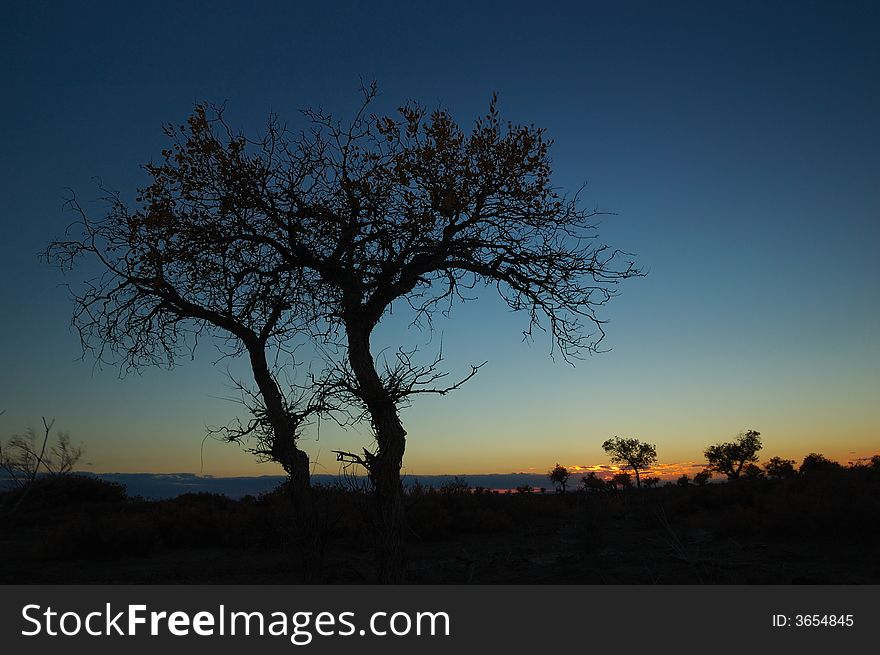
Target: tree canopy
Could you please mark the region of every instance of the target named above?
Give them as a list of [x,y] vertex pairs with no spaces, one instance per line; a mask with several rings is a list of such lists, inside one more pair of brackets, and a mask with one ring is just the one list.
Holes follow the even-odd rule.
[[730,480],[739,478],[744,467],[750,463],[757,463],[758,459],[757,453],[762,449],[762,443],[760,433],[754,430],[749,430],[739,434],[735,440],[710,446],[703,452],[708,462],[708,469],[719,473],[726,474]]
[[833,472],[841,468],[840,464],[827,458],[823,455],[818,453],[809,453],[803,460],[798,470],[802,475],[811,475],[821,473]]
[[622,438],[615,436],[614,438],[606,440],[601,447],[608,453],[613,463],[623,463],[632,468],[636,478],[637,486],[641,487],[640,472],[657,461],[656,445],[642,442],[634,438]]
[[[245,393],[254,420],[223,432],[229,439],[254,441],[253,452],[283,464],[301,494],[308,493],[308,459],[296,443],[303,425],[312,415],[333,414],[371,421],[376,447],[338,457],[364,466],[376,492],[383,580],[399,580],[402,497],[400,474],[407,437],[397,410],[417,394],[451,392],[476,373],[481,363],[453,382],[438,367],[442,354],[423,363],[407,349],[377,361],[369,341],[374,328],[396,305],[411,309],[412,325],[430,328],[435,313],[473,298],[476,287],[494,289],[510,308],[525,315],[525,338],[547,331],[553,352],[570,362],[598,348],[605,331],[596,311],[616,294],[619,281],[641,274],[627,254],[596,241],[595,211],[582,209],[578,195],[564,197],[551,182],[550,142],[542,128],[501,121],[494,97],[486,114],[464,131],[443,108],[429,112],[412,102],[388,116],[369,112],[378,92],[372,84],[353,120],[343,123],[321,110],[304,110],[307,129],[292,133],[273,115],[262,134],[251,139],[232,130],[221,109],[200,103],[185,125],[165,127],[170,143],[158,162],[145,165],[151,183],[141,189],[133,209],[112,193],[107,214],[97,220],[82,212],[69,237],[49,246],[48,257],[68,269],[84,256],[98,263],[104,274],[74,292],[75,322],[85,345],[101,357],[112,354],[124,369],[158,364],[171,365],[207,334],[218,336],[227,354],[248,356],[257,388]],[[318,371],[290,393],[278,383],[278,353],[290,360],[298,337],[315,344],[323,359]]]
[[784,459],[774,455],[765,465],[766,473],[768,477],[779,479],[783,479],[793,477],[797,472],[794,467],[795,461],[790,459]]
[[565,493],[568,481],[571,475],[567,468],[557,463],[554,468],[549,471],[548,474],[549,479],[556,485],[558,492]]

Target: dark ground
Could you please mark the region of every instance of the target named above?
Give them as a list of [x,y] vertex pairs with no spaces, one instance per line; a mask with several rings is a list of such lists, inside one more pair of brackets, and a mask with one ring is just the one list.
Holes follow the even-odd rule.
[[[538,584],[799,584],[880,584],[880,467],[851,467],[798,475],[786,480],[756,480],[701,486],[673,486],[630,491],[553,494],[492,494],[450,485],[440,490],[415,489],[407,496],[407,580],[413,583]],[[291,527],[285,495],[280,491],[235,501],[219,495],[191,494],[160,502],[126,498],[123,487],[94,479],[72,477],[39,480],[17,509],[18,491],[0,495],[0,583],[222,583],[285,584],[301,580],[295,530]],[[337,488],[318,489],[327,538],[323,579],[330,583],[371,583],[374,577],[367,496]]]

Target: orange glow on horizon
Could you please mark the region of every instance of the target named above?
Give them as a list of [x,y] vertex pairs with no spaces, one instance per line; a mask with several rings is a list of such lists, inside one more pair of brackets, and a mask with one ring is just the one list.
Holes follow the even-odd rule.
[[[707,464],[689,461],[685,462],[665,463],[657,464],[645,469],[640,469],[639,474],[642,479],[648,476],[654,476],[663,480],[676,479],[685,474],[690,476],[706,468]],[[609,479],[614,475],[620,473],[628,473],[633,474],[631,468],[625,465],[603,464],[596,464],[592,465],[578,465],[564,466],[574,476],[587,475],[592,472],[597,474],[600,479]]]

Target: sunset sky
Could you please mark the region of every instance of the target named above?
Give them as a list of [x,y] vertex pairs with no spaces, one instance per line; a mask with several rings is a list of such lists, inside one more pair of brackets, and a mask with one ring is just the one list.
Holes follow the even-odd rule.
[[[445,362],[453,372],[467,372],[469,363],[489,362],[464,388],[448,396],[421,398],[402,414],[408,437],[405,471],[420,474],[544,471],[556,464],[588,466],[608,463],[600,443],[616,434],[656,443],[661,463],[701,462],[704,447],[754,428],[764,437],[763,461],[774,455],[799,459],[813,450],[844,462],[880,451],[880,6],[875,2],[650,2],[236,3],[215,1],[200,3],[6,3],[1,33],[4,144],[0,152],[0,298],[0,439],[39,423],[43,414],[87,447],[82,469],[109,472],[190,472],[223,475],[278,474],[280,467],[257,464],[237,447],[208,440],[200,452],[206,425],[224,424],[242,410],[231,401],[226,372],[247,376],[241,363],[220,363],[210,342],[173,370],[149,370],[120,379],[117,370],[80,359],[79,337],[69,328],[72,307],[63,283],[80,284],[85,272],[63,276],[37,256],[74,218],[61,209],[69,187],[89,212],[101,213],[94,176],[130,199],[147,178],[138,166],[160,156],[164,122],[182,122],[197,101],[226,102],[227,119],[250,134],[260,130],[270,110],[296,124],[299,109],[317,105],[344,118],[357,107],[359,79],[379,81],[378,110],[390,112],[408,99],[446,108],[467,128],[497,92],[503,117],[548,128],[556,185],[573,192],[586,181],[585,206],[611,211],[599,227],[602,241],[634,253],[649,275],[622,283],[621,294],[605,310],[608,353],[588,357],[575,367],[551,359],[549,339],[521,342],[526,318],[511,313],[489,290],[437,323],[434,336],[407,330],[405,314],[383,322],[373,340],[378,348],[408,343],[432,357],[442,339]],[[302,442],[322,474],[338,471],[331,449],[357,450],[371,443],[368,425],[344,430],[325,422]]]

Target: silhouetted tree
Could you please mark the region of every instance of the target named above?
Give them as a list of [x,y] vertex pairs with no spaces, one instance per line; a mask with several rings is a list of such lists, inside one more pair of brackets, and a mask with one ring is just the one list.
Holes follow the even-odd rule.
[[[140,208],[132,212],[116,197],[108,217],[96,223],[82,216],[80,236],[51,246],[49,254],[64,265],[88,254],[109,274],[77,297],[77,322],[86,338],[119,350],[130,365],[169,363],[185,336],[195,337],[210,329],[229,335],[232,351],[248,353],[258,386],[258,426],[266,446],[259,449],[289,468],[300,492],[307,492],[307,458],[297,448],[297,429],[313,413],[348,408],[371,421],[376,447],[361,454],[339,452],[340,460],[364,466],[374,489],[379,577],[382,582],[401,581],[404,572],[402,551],[403,495],[400,474],[407,437],[397,410],[418,394],[447,394],[475,374],[481,363],[456,382],[445,383],[439,356],[425,364],[418,363],[415,351],[400,348],[394,356],[376,361],[370,341],[374,329],[395,304],[412,308],[414,325],[431,327],[431,318],[481,285],[496,289],[511,308],[527,314],[527,337],[537,329],[550,331],[554,351],[568,361],[597,348],[604,331],[594,311],[613,297],[618,281],[640,274],[631,262],[618,263],[623,254],[597,243],[592,211],[580,209],[578,198],[559,197],[552,183],[548,142],[542,129],[501,122],[493,98],[488,114],[465,133],[443,109],[429,113],[412,103],[400,108],[396,117],[367,114],[377,90],[373,84],[354,120],[345,125],[319,110],[303,112],[312,129],[300,135],[288,133],[274,117],[255,141],[233,133],[220,113],[200,104],[186,126],[166,129],[172,143],[159,163],[146,166],[153,182],[139,195]],[[309,398],[284,398],[265,360],[266,345],[285,345],[297,334],[313,338],[327,358],[326,371],[305,383]]]
[[841,469],[840,463],[827,459],[824,455],[816,453],[810,453],[804,459],[799,468],[799,472],[803,475],[810,475],[818,473],[824,473],[833,472]]
[[739,434],[734,441],[710,446],[703,452],[709,464],[707,469],[727,475],[730,480],[738,479],[744,466],[749,463],[754,463],[758,461],[757,453],[762,447],[759,431],[749,430],[744,433]]
[[54,419],[49,421],[43,416],[44,431],[41,437],[33,428],[28,428],[23,435],[13,435],[5,444],[0,440],[0,472],[4,472],[7,479],[15,487],[21,491],[9,513],[16,511],[26,498],[37,479],[41,475],[53,477],[68,476],[82,456],[84,449],[82,445],[72,446],[68,432],[59,433],[53,445],[49,446]]
[[759,480],[765,478],[765,473],[761,467],[754,463],[750,462],[743,467],[741,474],[745,479],[754,480]]
[[765,469],[768,477],[779,479],[783,479],[791,477],[795,475],[796,471],[794,467],[795,461],[774,456],[765,465]]
[[593,470],[581,479],[581,483],[585,491],[603,491],[607,489],[605,481],[599,478]]
[[660,481],[660,478],[655,476],[646,476],[642,482],[647,487],[652,488],[658,485]]
[[614,487],[615,489],[619,487],[620,489],[625,490],[632,488],[632,477],[629,473],[623,472],[619,472],[612,476],[611,480],[613,481]]
[[870,459],[870,465],[872,468],[876,468],[880,469],[880,454],[876,455],[873,455]]
[[470,495],[472,491],[469,483],[466,478],[456,476],[450,481],[446,482],[440,486],[439,491],[445,495]]
[[657,461],[656,446],[651,444],[641,442],[637,439],[631,438],[620,438],[616,436],[612,439],[607,440],[602,444],[603,450],[610,455],[612,463],[624,463],[632,469],[635,475],[637,487],[641,487],[640,472]]
[[712,477],[712,473],[707,469],[703,469],[705,470],[700,471],[694,475],[693,480],[694,484],[699,486],[703,486],[707,484]]
[[686,474],[682,474],[677,480],[677,485],[680,486],[686,486],[690,485],[690,479],[688,475]]
[[85,351],[92,351],[99,361],[116,363],[123,373],[157,365],[172,368],[181,355],[194,355],[199,340],[213,336],[223,356],[247,356],[257,390],[234,380],[252,417],[246,424],[236,422],[216,432],[230,441],[248,441],[250,450],[262,461],[277,461],[291,478],[287,487],[294,502],[298,533],[307,538],[302,544],[307,575],[315,574],[318,560],[317,523],[310,487],[309,458],[297,445],[302,426],[324,406],[305,401],[302,395],[284,393],[278,381],[279,365],[290,353],[291,342],[313,318],[308,312],[303,271],[284,266],[284,257],[269,242],[267,216],[256,216],[256,208],[247,209],[253,184],[265,183],[265,162],[246,156],[247,140],[231,136],[225,144],[215,134],[204,107],[198,107],[185,129],[165,128],[174,145],[163,153],[163,163],[144,166],[153,182],[138,192],[136,209],[131,209],[115,194],[106,195],[107,215],[93,221],[73,198],[69,203],[79,218],[68,230],[68,238],[50,243],[46,258],[68,271],[82,259],[99,266],[101,274],[72,292],[75,304],[73,320]]
[[34,429],[28,428],[23,435],[14,435],[4,444],[0,441],[0,470],[4,471],[15,486],[22,487],[32,483],[38,475],[60,476],[70,474],[84,452],[83,446],[73,446],[67,432],[57,433],[54,444],[50,445],[50,437],[54,422],[43,418],[44,432],[41,436]]
[[556,486],[558,493],[565,493],[570,475],[570,472],[564,467],[557,463],[555,467],[548,472],[548,477]]

